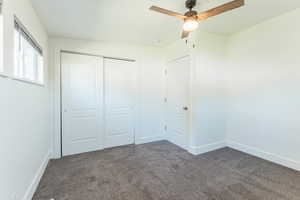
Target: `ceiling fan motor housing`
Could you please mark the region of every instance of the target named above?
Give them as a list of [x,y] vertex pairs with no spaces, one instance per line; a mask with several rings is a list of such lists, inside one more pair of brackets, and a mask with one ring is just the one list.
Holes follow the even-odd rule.
[[192,10],[192,7],[193,9],[196,5],[196,0],[187,0],[185,4],[187,6],[185,7],[189,9]]
[[189,18],[193,18],[197,17],[197,12],[193,10],[191,10],[187,12],[186,11],[185,16]]

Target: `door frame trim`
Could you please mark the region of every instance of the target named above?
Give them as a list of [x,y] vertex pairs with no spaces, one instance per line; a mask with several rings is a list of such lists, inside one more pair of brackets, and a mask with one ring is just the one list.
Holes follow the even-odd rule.
[[95,54],[85,53],[73,51],[70,51],[62,50],[59,52],[63,53],[76,54],[81,55],[92,56],[104,58],[109,59],[119,60],[131,62],[136,62],[136,60],[132,59],[124,58],[112,57],[100,55]]
[[[190,97],[189,100],[189,113],[188,132],[188,136],[186,139],[185,150],[189,151],[189,149],[192,144],[192,139],[191,137],[194,131],[193,116],[194,116],[193,101],[193,91],[196,78],[196,72],[195,68],[196,64],[196,57],[193,53],[189,53],[184,55],[175,57],[167,61],[164,66],[164,72],[168,71],[167,70],[167,66],[166,65],[172,62],[189,57],[190,61],[190,67],[189,72],[190,70],[189,90]],[[167,98],[167,74],[165,74],[164,77],[164,99]],[[167,127],[167,102],[165,102],[164,105],[164,123]],[[169,131],[165,130],[165,137],[168,141],[168,132]]]

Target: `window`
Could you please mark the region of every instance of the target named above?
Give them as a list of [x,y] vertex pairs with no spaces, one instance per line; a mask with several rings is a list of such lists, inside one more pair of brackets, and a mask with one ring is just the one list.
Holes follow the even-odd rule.
[[3,73],[4,70],[3,65],[3,21],[2,6],[2,0],[0,0],[0,73]]
[[15,68],[14,73],[16,77],[20,79],[25,80],[32,82],[43,84],[44,80],[43,59],[43,53],[42,49],[27,30],[20,22],[15,16],[14,44],[15,54]]

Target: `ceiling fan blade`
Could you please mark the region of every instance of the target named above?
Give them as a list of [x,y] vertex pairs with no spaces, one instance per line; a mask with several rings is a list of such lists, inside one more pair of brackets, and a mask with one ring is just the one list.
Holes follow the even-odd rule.
[[199,13],[197,16],[199,21],[202,20],[207,19],[207,18],[215,16],[220,14],[240,7],[245,5],[244,0],[235,0],[230,2],[217,7],[204,12]]
[[182,34],[181,38],[183,39],[188,37],[190,32],[186,31],[183,31]]
[[160,12],[160,13],[172,16],[182,19],[184,19],[187,17],[179,13],[164,9],[159,7],[153,6],[149,8],[151,9],[149,10],[157,11],[155,12]]

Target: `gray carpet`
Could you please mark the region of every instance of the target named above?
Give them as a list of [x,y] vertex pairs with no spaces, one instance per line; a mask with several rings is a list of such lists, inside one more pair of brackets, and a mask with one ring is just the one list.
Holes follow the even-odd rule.
[[34,196],[33,200],[48,200],[52,198],[56,200],[262,200],[300,200],[300,173],[295,171],[269,162],[243,153],[229,148],[225,148],[198,156],[194,156],[167,141],[158,142],[135,146],[133,145],[115,148],[73,156],[66,157],[60,160],[54,160],[50,162],[37,190]]

